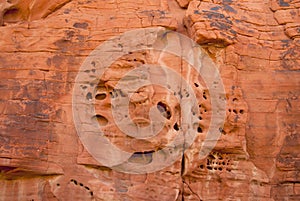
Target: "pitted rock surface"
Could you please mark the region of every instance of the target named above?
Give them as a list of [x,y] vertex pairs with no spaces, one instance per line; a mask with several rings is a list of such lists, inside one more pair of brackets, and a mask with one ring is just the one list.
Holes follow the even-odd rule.
[[[125,0],[57,0],[53,1],[37,0],[0,0],[0,171],[0,200],[136,200],[182,201],[193,200],[300,200],[300,155],[299,121],[300,107],[299,99],[300,87],[300,2],[289,0],[246,0],[242,1],[226,0]],[[131,174],[121,173],[104,166],[93,158],[78,139],[72,116],[72,92],[76,76],[83,61],[97,46],[112,37],[133,29],[158,26],[177,31],[188,36],[200,44],[219,69],[226,91],[227,106],[224,127],[219,129],[222,134],[215,147],[205,158],[199,159],[198,155],[210,123],[211,111],[210,94],[203,80],[180,58],[159,52],[135,52],[119,58],[99,81],[95,98],[96,119],[105,129],[105,134],[110,142],[123,149],[140,155],[129,160],[142,164],[151,162],[150,153],[163,147],[170,142],[181,128],[180,119],[180,103],[169,90],[156,86],[147,86],[135,92],[130,101],[130,116],[138,126],[148,125],[150,107],[157,107],[166,123],[161,133],[152,139],[136,139],[123,135],[113,122],[110,101],[116,82],[130,70],[144,64],[164,63],[188,80],[197,97],[200,124],[194,125],[198,133],[194,142],[176,163],[157,172],[145,174]],[[171,130],[170,135],[164,135],[166,130]]]

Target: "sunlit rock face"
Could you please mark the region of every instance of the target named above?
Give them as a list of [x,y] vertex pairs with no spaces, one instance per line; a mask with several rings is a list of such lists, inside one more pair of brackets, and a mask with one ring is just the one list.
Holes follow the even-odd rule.
[[[0,150],[0,200],[167,200],[300,200],[299,169],[299,124],[300,60],[299,2],[284,0],[253,1],[213,0],[154,0],[148,1],[60,0],[54,1],[34,0],[0,0]],[[110,38],[130,30],[147,27],[164,27],[189,37],[202,47],[201,54],[212,61],[204,64],[218,69],[225,89],[226,108],[224,125],[218,128],[220,133],[217,143],[206,155],[199,156],[211,125],[213,114],[212,95],[203,77],[181,57],[162,51],[148,50],[129,52],[116,59],[94,85],[95,93],[92,97],[95,110],[93,117],[110,143],[116,147],[132,154],[128,161],[136,165],[163,164],[165,160],[155,160],[154,153],[167,147],[180,135],[185,139],[186,125],[182,123],[182,114],[187,106],[182,103],[187,94],[181,89],[173,91],[171,86],[148,85],[126,94],[123,88],[118,88],[118,83],[130,86],[136,84],[136,78],[143,74],[127,75],[130,71],[150,65],[157,78],[179,86],[184,86],[170,74],[160,68],[155,69],[154,65],[166,66],[188,83],[196,98],[197,107],[190,111],[191,115],[197,114],[197,123],[190,125],[197,135],[190,147],[181,146],[182,153],[176,162],[155,172],[139,174],[131,174],[108,167],[95,159],[78,137],[73,117],[72,100],[76,77],[84,61],[94,49]],[[130,94],[128,116],[136,127],[141,129],[151,125],[151,110],[156,111],[154,115],[158,125],[163,122],[161,130],[155,136],[141,139],[126,135],[119,127],[113,113],[112,102],[126,95]],[[116,111],[123,111],[125,107],[119,107]],[[180,44],[183,51],[186,44]]]

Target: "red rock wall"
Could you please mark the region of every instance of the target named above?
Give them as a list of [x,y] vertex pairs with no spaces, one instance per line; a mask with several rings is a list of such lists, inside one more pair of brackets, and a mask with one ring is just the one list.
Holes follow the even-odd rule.
[[[85,0],[27,1],[15,0],[7,1],[0,0],[0,113],[0,200],[172,200],[300,200],[299,160],[300,146],[299,129],[300,107],[298,98],[300,91],[300,2],[295,0],[246,0],[242,1],[228,0],[153,0],[145,1]],[[76,75],[85,58],[100,44],[111,37],[132,29],[158,26],[165,27],[177,31],[190,37],[203,47],[219,69],[226,91],[227,106],[225,123],[218,143],[206,158],[200,160],[196,157],[198,145],[196,141],[183,157],[171,166],[157,172],[145,174],[131,174],[121,173],[101,165],[88,153],[78,138],[72,117],[72,92]],[[136,53],[131,56],[122,58],[114,65],[135,67],[141,62],[155,63],[158,59],[146,53]],[[159,147],[156,141],[144,142],[134,141],[133,145],[126,148],[131,151],[148,147]],[[164,61],[175,69],[181,68],[184,64],[168,55]],[[208,113],[202,115],[210,117],[210,104],[199,98],[201,104]],[[112,71],[101,82],[106,83],[117,78]],[[161,89],[154,88],[154,94],[166,93]],[[123,139],[114,138],[116,144],[121,143]],[[207,124],[203,123],[201,129],[206,132]],[[177,118],[173,117],[169,120],[175,122]],[[202,93],[207,89],[203,89],[196,93]]]

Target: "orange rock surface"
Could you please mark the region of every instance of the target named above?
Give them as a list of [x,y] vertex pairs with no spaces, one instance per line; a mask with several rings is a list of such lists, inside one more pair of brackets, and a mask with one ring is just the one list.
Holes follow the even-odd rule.
[[[289,0],[246,0],[242,1],[226,0],[124,0],[57,0],[53,1],[37,0],[0,0],[0,185],[0,200],[103,200],[107,201],[124,200],[174,201],[201,200],[262,200],[266,201],[285,200],[300,200],[300,122],[300,2]],[[130,30],[147,27],[163,27],[176,31],[189,37],[199,44],[215,64],[221,75],[225,89],[226,103],[226,117],[217,143],[205,158],[198,158],[199,152],[211,121],[212,111],[211,96],[203,81],[181,58],[159,52],[139,51],[119,57],[104,74],[97,85],[95,110],[97,119],[109,141],[125,151],[138,154],[130,158],[131,162],[142,164],[152,163],[151,153],[166,147],[185,126],[180,120],[181,103],[170,90],[157,86],[146,86],[133,93],[130,100],[129,114],[135,124],[143,127],[149,124],[151,106],[156,106],[165,122],[161,132],[152,139],[137,139],[124,135],[116,126],[111,113],[111,100],[115,92],[116,84],[127,72],[144,64],[165,64],[186,79],[195,93],[197,99],[199,122],[196,126],[197,136],[194,142],[174,164],[152,173],[132,174],[117,171],[100,163],[91,155],[78,137],[73,117],[72,105],[73,87],[82,63],[95,48],[112,37]],[[162,80],[169,77],[160,73]]]

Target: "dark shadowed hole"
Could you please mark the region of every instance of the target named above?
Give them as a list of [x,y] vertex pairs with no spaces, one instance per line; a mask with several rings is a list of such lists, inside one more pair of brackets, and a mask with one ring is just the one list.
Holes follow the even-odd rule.
[[98,93],[95,97],[96,100],[104,100],[106,98],[106,94],[104,93],[100,93],[99,95]]
[[177,132],[179,129],[179,127],[177,123],[175,123],[173,127]]
[[166,104],[162,102],[158,102],[157,104],[157,108],[160,112],[165,118],[170,119],[171,117],[171,113],[169,108]]
[[146,151],[144,152],[135,152],[128,160],[129,162],[134,163],[144,164],[148,164],[152,162],[152,156],[154,152],[155,151]]
[[202,133],[203,131],[201,127],[199,126],[198,125],[197,131],[198,133]]
[[4,12],[6,13],[3,14],[3,18],[6,18],[8,16],[12,16],[16,15],[19,11],[20,10],[16,8],[12,8],[10,9]]
[[104,126],[107,125],[108,121],[104,116],[98,114],[97,113],[96,118],[100,126]]

